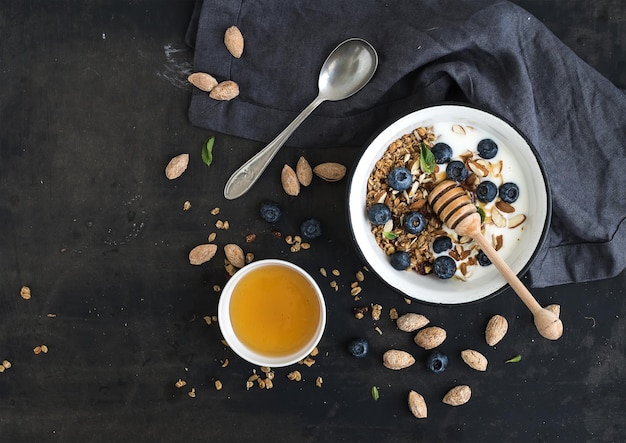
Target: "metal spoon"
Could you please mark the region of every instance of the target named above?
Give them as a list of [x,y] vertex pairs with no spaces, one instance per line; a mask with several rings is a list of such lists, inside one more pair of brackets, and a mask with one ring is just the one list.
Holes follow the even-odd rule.
[[225,185],[224,194],[225,198],[231,200],[239,197],[249,190],[261,175],[269,163],[298,126],[324,101],[337,101],[345,99],[353,95],[360,90],[370,81],[378,66],[378,56],[374,48],[365,40],[354,38],[345,41],[338,45],[330,54],[322,66],[319,77],[318,86],[319,91],[317,96],[276,138],[233,173]]

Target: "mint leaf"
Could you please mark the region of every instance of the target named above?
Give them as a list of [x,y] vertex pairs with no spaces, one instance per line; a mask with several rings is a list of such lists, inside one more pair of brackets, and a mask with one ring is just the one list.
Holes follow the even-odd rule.
[[371,391],[372,397],[376,402],[379,398],[379,395],[378,388],[375,386],[373,386]]
[[212,154],[213,144],[214,146],[215,136],[214,138],[213,136],[208,139],[205,142],[202,149],[202,154],[201,152],[203,162],[208,166],[210,166],[212,162],[213,157]]
[[517,355],[505,361],[505,363],[516,363],[520,361],[521,361],[522,357],[521,355]]
[[396,239],[398,236],[398,235],[392,232],[387,232],[383,231],[383,235],[385,239],[392,240]]
[[424,173],[430,173],[434,172],[435,160],[434,154],[432,152],[423,141],[420,145],[420,167]]
[[485,219],[485,215],[486,216],[484,211],[481,207],[477,206],[476,205],[477,212],[478,212],[480,216],[481,224],[484,223]]

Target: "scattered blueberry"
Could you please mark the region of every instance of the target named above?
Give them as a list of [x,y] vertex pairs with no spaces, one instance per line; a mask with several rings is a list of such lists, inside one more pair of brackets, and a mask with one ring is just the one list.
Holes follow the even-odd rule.
[[456,264],[455,260],[448,256],[439,256],[434,260],[433,271],[438,278],[445,279],[449,279],[455,274],[456,270]]
[[447,177],[451,180],[458,181],[456,182],[461,182],[467,179],[469,172],[465,166],[463,162],[456,160],[452,161],[447,165],[446,170]]
[[358,358],[361,358],[366,356],[368,352],[369,344],[367,340],[363,338],[358,338],[352,340],[348,345],[348,350],[351,355]]
[[260,215],[262,219],[269,223],[276,223],[280,218],[282,214],[282,211],[280,207],[277,202],[271,201],[266,201],[261,204],[260,211]]
[[497,144],[493,140],[489,139],[482,139],[478,144],[477,149],[479,156],[485,159],[490,159],[496,156],[498,148]]
[[427,356],[426,363],[426,368],[434,373],[439,373],[443,372],[447,368],[448,362],[448,357],[440,351],[433,351]]
[[452,248],[452,240],[447,236],[440,236],[436,238],[435,238],[433,242],[433,251],[436,253],[441,253],[448,250]]
[[478,262],[480,266],[487,266],[491,265],[491,261],[487,256],[481,249],[476,256]]
[[411,174],[410,170],[404,167],[397,167],[391,171],[388,176],[388,184],[393,188],[398,191],[402,191],[406,190],[410,188],[413,182],[413,178]]
[[404,228],[411,234],[418,234],[423,231],[427,224],[426,220],[423,215],[419,212],[409,212],[404,216],[403,223]]
[[388,206],[383,203],[376,203],[370,207],[368,213],[368,217],[369,221],[375,225],[384,225],[391,217],[391,211]]
[[485,203],[489,203],[495,199],[498,193],[498,189],[496,184],[490,181],[482,181],[477,187],[475,192],[478,200]]
[[436,144],[431,148],[431,152],[432,152],[435,158],[435,164],[442,164],[450,161],[453,153],[452,148],[448,144],[440,142]]
[[314,218],[309,218],[302,222],[300,228],[302,236],[309,239],[313,239],[319,237],[322,233],[321,222]]
[[405,270],[409,267],[411,263],[410,258],[410,254],[406,252],[402,251],[394,252],[390,257],[390,262],[392,267],[397,270]]
[[501,185],[499,191],[499,195],[502,200],[508,203],[513,203],[518,199],[519,195],[519,189],[516,183],[508,182]]

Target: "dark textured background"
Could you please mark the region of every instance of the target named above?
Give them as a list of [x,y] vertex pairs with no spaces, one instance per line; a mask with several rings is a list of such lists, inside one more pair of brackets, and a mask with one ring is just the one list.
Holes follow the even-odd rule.
[[[610,280],[533,291],[542,304],[561,303],[565,334],[557,343],[538,337],[527,311],[510,290],[483,303],[453,308],[405,304],[402,297],[386,288],[373,275],[365,278],[362,303],[381,303],[386,313],[379,322],[353,319],[348,289],[361,265],[353,248],[343,214],[345,183],[316,182],[296,199],[288,199],[279,186],[279,169],[304,154],[312,164],[334,160],[351,166],[359,150],[282,150],[256,188],[239,200],[225,201],[221,194],[227,175],[262,146],[258,143],[212,134],[190,126],[186,114],[191,89],[186,82],[194,54],[183,42],[193,1],[0,1],[0,360],[9,359],[13,366],[0,375],[0,438],[6,442],[88,441],[621,441],[625,432],[625,273]],[[189,266],[186,253],[210,232],[217,232],[217,244],[238,243],[257,257],[284,257],[308,269],[324,289],[328,307],[328,326],[314,367],[297,367],[305,377],[299,384],[285,378],[291,368],[277,369],[273,390],[244,389],[253,368],[221,345],[218,325],[208,326],[201,317],[215,314],[218,295],[211,288],[226,282],[220,255],[202,267]],[[530,0],[516,2],[538,17],[577,54],[622,89],[626,89],[626,5],[622,1]],[[451,356],[451,368],[438,376],[423,369],[423,353],[411,344],[411,336],[399,333],[385,315],[390,308],[421,312],[449,331],[442,349]],[[286,214],[277,227],[284,235],[297,233],[298,222],[309,215],[321,218],[326,232],[308,251],[293,254],[256,215],[259,202],[270,197],[284,204]],[[380,365],[380,355],[389,347],[409,347],[419,360],[413,368],[394,374]],[[505,340],[493,349],[484,344],[482,333],[487,319],[496,312],[507,316],[511,327]],[[461,383],[472,385],[473,399],[464,407],[450,408],[439,401],[448,388]],[[491,360],[487,373],[471,372],[457,355],[464,348],[476,348]],[[172,183],[162,173],[169,158],[184,151],[192,154],[188,171]],[[416,421],[405,406],[409,388],[422,392],[429,406],[429,419]],[[371,339],[371,356],[357,362],[344,351],[346,341],[357,335]],[[316,270],[321,266],[340,269],[340,291],[334,293]],[[213,165],[208,169],[200,160],[200,146],[209,135],[216,135]],[[32,287],[33,299],[24,302],[18,292],[23,284]],[[215,229],[217,219],[230,221],[229,231]],[[45,343],[49,353],[34,355],[32,348]],[[516,353],[524,356],[520,364],[503,363]],[[371,386],[379,386],[380,400],[371,399]],[[181,390],[173,386],[180,377],[189,383]],[[244,244],[247,233],[257,234],[255,243]],[[314,387],[315,377],[323,376],[323,388]],[[217,378],[225,385],[220,392],[212,386]],[[193,203],[190,211],[181,210],[185,199]],[[209,213],[214,207],[222,208],[218,217]],[[197,398],[186,396],[193,386]]]

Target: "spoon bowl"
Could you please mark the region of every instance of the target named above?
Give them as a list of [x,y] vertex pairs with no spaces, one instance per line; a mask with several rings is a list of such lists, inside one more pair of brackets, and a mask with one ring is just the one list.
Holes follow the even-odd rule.
[[233,173],[225,185],[224,194],[225,198],[231,200],[239,197],[249,190],[258,179],[267,166],[298,126],[324,101],[337,101],[345,99],[355,94],[360,90],[371,80],[378,66],[378,56],[374,48],[364,40],[356,38],[352,38],[341,43],[332,51],[325,61],[320,72],[318,82],[318,95],[276,138]]

